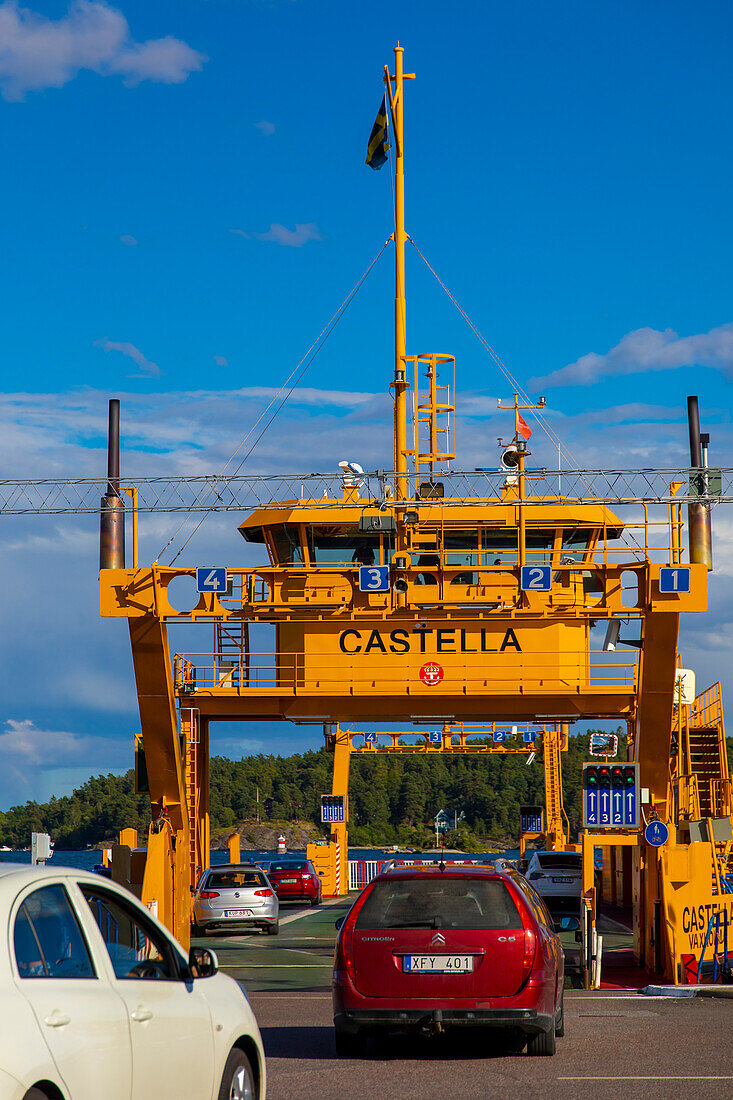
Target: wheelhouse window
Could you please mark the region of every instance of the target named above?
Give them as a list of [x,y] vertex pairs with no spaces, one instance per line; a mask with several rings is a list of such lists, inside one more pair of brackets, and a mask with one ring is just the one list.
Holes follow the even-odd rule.
[[528,527],[525,531],[525,556],[527,564],[546,565],[552,565],[552,556],[555,540],[555,529],[534,530]]
[[304,562],[303,553],[298,526],[294,524],[279,524],[268,529],[275,555],[277,564],[303,566]]
[[320,565],[341,565],[345,566],[382,564],[389,562],[392,549],[392,539],[387,536],[359,531],[355,526],[326,525],[308,527],[308,545],[311,564]]
[[587,527],[579,527],[562,531],[562,539],[561,562],[565,564],[580,564],[585,558],[589,548],[595,541],[597,533],[596,529]]

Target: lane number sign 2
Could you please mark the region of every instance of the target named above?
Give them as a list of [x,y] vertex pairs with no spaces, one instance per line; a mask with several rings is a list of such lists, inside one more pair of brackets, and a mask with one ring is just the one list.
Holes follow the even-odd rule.
[[199,593],[217,593],[224,592],[227,587],[227,572],[226,567],[206,567],[196,569],[197,589]]
[[660,569],[659,582],[659,592],[665,594],[690,593],[690,569],[687,567],[663,567]]
[[363,592],[388,592],[390,587],[389,580],[389,566],[361,566],[359,570],[359,590]]
[[547,592],[551,590],[551,566],[523,566],[521,569],[521,589],[526,590]]

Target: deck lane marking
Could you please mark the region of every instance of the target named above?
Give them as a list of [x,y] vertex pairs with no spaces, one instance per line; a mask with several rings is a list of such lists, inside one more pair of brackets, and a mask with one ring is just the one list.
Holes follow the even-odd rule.
[[321,964],[271,964],[267,963],[239,964],[223,964],[223,969],[227,970],[238,969],[246,969],[263,968],[267,969],[300,968],[323,968],[332,969],[332,962]]

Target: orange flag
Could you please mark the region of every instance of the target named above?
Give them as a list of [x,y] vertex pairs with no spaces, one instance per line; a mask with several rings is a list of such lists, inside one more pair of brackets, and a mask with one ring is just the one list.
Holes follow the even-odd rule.
[[522,436],[525,440],[529,440],[530,436],[532,435],[532,431],[524,420],[520,414],[518,414],[518,434]]

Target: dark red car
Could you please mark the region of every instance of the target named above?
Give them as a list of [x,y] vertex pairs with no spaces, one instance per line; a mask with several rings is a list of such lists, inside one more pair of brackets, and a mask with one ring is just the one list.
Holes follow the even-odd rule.
[[313,906],[322,902],[322,884],[312,862],[308,860],[291,857],[286,859],[272,861],[267,874],[277,896],[280,901],[309,901]]
[[440,1030],[463,1026],[510,1029],[526,1036],[529,1054],[554,1055],[556,1037],[563,1034],[564,955],[551,918],[535,889],[516,870],[447,865],[422,868],[405,867],[379,875],[362,892],[341,924],[336,944],[333,978],[334,1022],[337,1052],[344,1056],[358,1054],[367,1032],[413,1029]]

